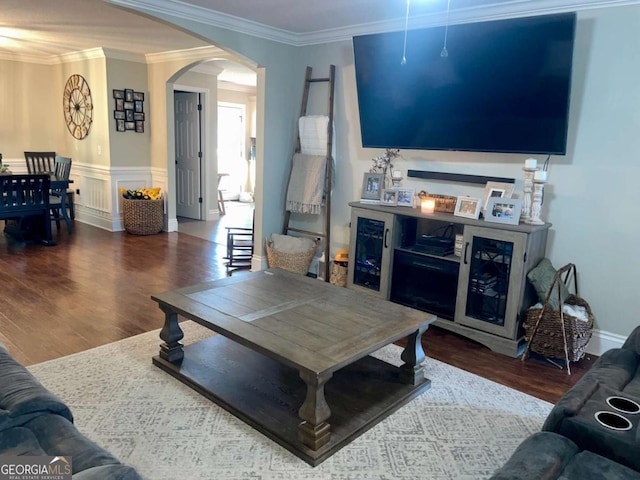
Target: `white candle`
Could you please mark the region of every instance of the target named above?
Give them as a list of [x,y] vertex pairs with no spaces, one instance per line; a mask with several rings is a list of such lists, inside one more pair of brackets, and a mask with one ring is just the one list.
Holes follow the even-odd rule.
[[539,171],[534,172],[534,180],[545,181],[547,180],[547,171],[543,171],[539,170]]
[[525,168],[529,169],[533,169],[537,168],[537,160],[535,159],[531,158],[525,160]]
[[421,202],[421,213],[434,213],[435,209],[435,199],[431,198],[423,198]]
[[394,170],[392,173],[392,178],[401,178],[402,176],[401,171],[399,170]]

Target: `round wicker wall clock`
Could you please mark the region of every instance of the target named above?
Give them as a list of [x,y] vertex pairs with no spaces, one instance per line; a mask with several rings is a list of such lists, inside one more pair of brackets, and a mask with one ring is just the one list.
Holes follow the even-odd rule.
[[93,106],[90,88],[86,80],[81,75],[75,74],[70,76],[65,85],[63,96],[63,109],[65,122],[69,131],[74,138],[79,139],[83,139],[88,135],[92,123],[93,111]]

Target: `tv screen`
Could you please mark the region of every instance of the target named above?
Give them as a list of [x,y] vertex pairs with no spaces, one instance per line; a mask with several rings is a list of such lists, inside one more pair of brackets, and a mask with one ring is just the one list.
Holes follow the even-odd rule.
[[445,27],[411,30],[407,33],[406,64],[402,65],[404,32],[397,32],[353,37],[357,91],[362,141],[364,147],[521,153],[565,154],[566,150],[574,36],[576,16],[571,13],[448,26],[446,49],[449,55],[441,56],[445,38]]

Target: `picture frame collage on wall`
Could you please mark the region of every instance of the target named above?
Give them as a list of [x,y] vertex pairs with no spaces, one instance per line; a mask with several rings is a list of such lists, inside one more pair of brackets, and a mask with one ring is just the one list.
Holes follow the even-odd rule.
[[145,123],[145,117],[144,104],[145,94],[142,92],[137,92],[132,89],[113,89],[113,95],[115,102],[114,117],[116,124],[116,131],[119,132],[133,131],[137,133],[144,133]]

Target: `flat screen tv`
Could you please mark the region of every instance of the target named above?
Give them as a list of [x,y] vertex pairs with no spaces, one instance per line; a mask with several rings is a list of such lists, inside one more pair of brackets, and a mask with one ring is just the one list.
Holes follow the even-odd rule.
[[518,153],[565,154],[566,150],[574,38],[576,15],[571,13],[456,25],[449,26],[446,45],[448,56],[442,56],[445,34],[445,27],[409,30],[407,35],[406,64],[402,65],[404,32],[397,32],[353,37],[357,91],[362,142],[364,147]]

